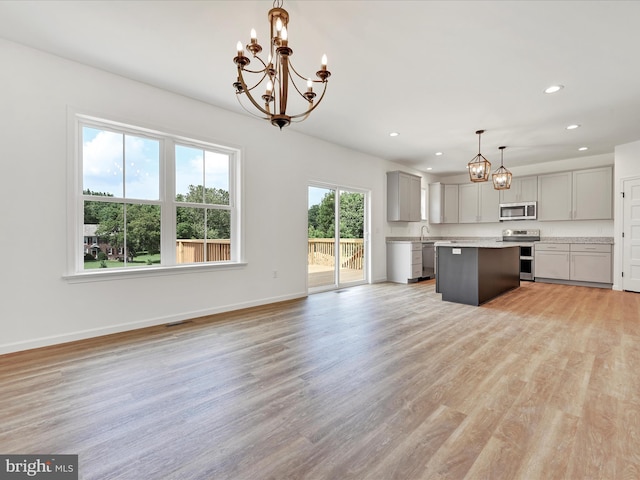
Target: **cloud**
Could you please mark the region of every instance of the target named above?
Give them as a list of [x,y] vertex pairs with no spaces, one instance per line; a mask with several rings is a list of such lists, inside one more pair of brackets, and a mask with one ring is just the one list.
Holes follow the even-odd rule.
[[123,197],[123,178],[127,198],[157,200],[159,196],[159,141],[112,132],[84,127],[83,132],[83,188],[94,191],[110,193],[117,197]]
[[[160,142],[156,140],[87,127],[83,127],[83,189],[89,189],[95,192],[105,192],[120,198],[126,193],[126,198],[135,199],[158,200],[160,193]],[[229,157],[225,154],[177,144],[175,148],[176,182],[176,193],[187,193],[190,185],[202,185],[204,180],[205,187],[229,190]]]
[[176,148],[176,193],[180,193],[184,194],[188,193],[190,185],[202,185],[204,176],[204,183],[207,188],[217,188],[229,191],[229,159],[228,155],[186,146],[178,145]]

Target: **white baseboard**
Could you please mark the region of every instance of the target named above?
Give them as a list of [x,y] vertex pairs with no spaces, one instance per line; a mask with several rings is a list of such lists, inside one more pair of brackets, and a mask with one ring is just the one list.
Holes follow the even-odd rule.
[[0,344],[0,355],[55,345],[122,332],[160,325],[173,323],[205,316],[269,304],[306,297],[306,292],[298,293],[228,305],[167,316],[108,326],[63,334],[31,339],[23,341],[5,344]]

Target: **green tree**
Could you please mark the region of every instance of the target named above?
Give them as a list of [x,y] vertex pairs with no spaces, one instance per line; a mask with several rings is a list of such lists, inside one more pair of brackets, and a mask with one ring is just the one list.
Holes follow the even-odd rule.
[[308,238],[323,238],[318,234],[322,233],[317,230],[317,219],[319,208],[319,204],[315,204],[308,208]]
[[333,238],[335,235],[335,191],[331,191],[326,193],[321,202],[318,209],[315,228],[321,235],[315,238]]
[[363,238],[364,226],[364,195],[360,193],[345,192],[340,195],[340,238]]
[[[153,254],[160,252],[160,207],[156,205],[128,204],[107,204],[112,206],[111,211],[112,215],[100,219],[99,227],[97,228],[96,235],[103,239],[112,246],[118,248],[126,247],[128,257],[132,258],[143,251]],[[127,223],[125,230],[125,211]]]
[[[116,204],[98,201],[86,201],[84,205],[84,224],[99,224],[102,218],[108,218],[113,210],[112,206]],[[83,190],[83,194],[99,197],[113,197],[112,194],[101,192],[94,192],[88,189]]]
[[[98,224],[96,235],[115,248],[126,247],[128,257],[132,258],[144,250],[150,254],[158,253],[160,249],[161,226],[160,221],[160,207],[155,205],[129,204],[96,200],[92,200],[84,202],[84,224]],[[212,239],[230,239],[231,229],[230,213],[228,210],[207,208],[203,207],[177,207],[176,235],[180,239],[201,239],[205,238]],[[229,205],[229,192],[221,189],[190,185],[188,194],[178,194],[175,199],[180,202],[199,204]],[[113,197],[113,194],[84,190],[83,194],[98,197]],[[125,230],[125,212],[127,223]]]
[[[364,226],[364,195],[360,193],[345,192],[340,195],[340,238],[363,238]],[[319,204],[313,205],[308,209],[308,234],[309,238],[333,238],[335,234],[335,191],[327,192]]]
[[[229,210],[200,207],[181,207],[177,207],[177,216],[176,231],[178,239],[205,239],[205,216],[206,218],[206,239],[226,239],[230,238],[231,229],[230,214]],[[201,185],[190,185],[188,194],[178,194],[175,199],[180,202],[195,203],[206,203],[220,205],[229,205],[229,192],[223,189],[211,188],[205,188]]]
[[150,205],[130,204],[126,206],[127,218],[127,248],[132,256],[140,252],[145,251],[149,254],[155,254],[160,252],[161,227],[160,214],[160,207],[156,205]]

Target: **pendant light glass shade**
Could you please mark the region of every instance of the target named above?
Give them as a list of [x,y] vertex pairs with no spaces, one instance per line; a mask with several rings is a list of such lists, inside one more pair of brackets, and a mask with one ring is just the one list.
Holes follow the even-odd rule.
[[505,146],[500,146],[499,148],[501,151],[501,166],[492,174],[492,178],[494,189],[499,190],[503,190],[510,189],[511,182],[512,178],[512,173],[507,169],[503,165],[503,155]]
[[491,164],[480,152],[480,142],[481,134],[484,133],[484,130],[479,130],[475,132],[478,134],[479,151],[478,155],[469,162],[467,167],[469,171],[470,180],[473,182],[483,182],[488,181],[488,177],[490,172]]

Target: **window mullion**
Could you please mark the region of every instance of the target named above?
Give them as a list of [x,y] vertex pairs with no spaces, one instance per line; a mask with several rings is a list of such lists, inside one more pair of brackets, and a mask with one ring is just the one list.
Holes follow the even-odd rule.
[[161,170],[161,189],[160,196],[162,204],[161,239],[161,263],[164,265],[176,265],[176,221],[175,160],[175,142],[166,138],[163,143],[161,163],[164,167]]

